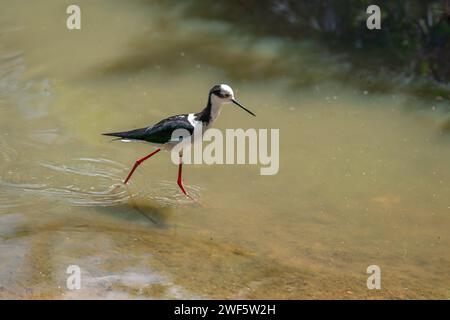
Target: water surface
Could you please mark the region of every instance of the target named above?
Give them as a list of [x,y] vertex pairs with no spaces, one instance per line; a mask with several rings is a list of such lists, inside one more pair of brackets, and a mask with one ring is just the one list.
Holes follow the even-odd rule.
[[[0,298],[265,298],[288,299],[311,298],[450,298],[450,251],[450,140],[445,129],[449,100],[426,100],[398,94],[376,94],[323,76],[349,68],[336,57],[324,55],[309,42],[289,43],[279,39],[256,37],[238,32],[230,25],[186,16],[182,7],[147,1],[78,1],[82,9],[82,30],[69,32],[65,27],[67,1],[1,1],[0,27],[0,243]],[[240,101],[257,114],[256,119],[233,107],[225,106],[217,123],[217,128],[280,128],[280,172],[273,176],[261,176],[257,165],[189,165],[184,169],[186,187],[201,204],[185,199],[176,185],[177,169],[167,153],[160,153],[140,167],[127,188],[120,183],[136,159],[152,151],[149,145],[113,142],[99,133],[143,127],[172,114],[198,111],[205,105],[209,88],[216,83],[230,83]],[[65,288],[66,268],[73,263],[82,269],[82,290],[70,291]],[[366,268],[374,263],[382,269],[382,291],[369,291],[366,286]]]

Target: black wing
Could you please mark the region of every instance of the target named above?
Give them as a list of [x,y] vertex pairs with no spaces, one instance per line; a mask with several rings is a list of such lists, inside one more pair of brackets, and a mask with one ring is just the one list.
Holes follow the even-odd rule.
[[165,119],[159,122],[153,126],[133,130],[129,131],[112,133],[104,133],[103,135],[119,137],[123,139],[137,140],[141,140],[150,142],[155,143],[159,143],[163,144],[171,140],[173,132],[178,129],[184,129],[188,131],[191,136],[193,134],[194,128],[188,120],[188,115],[177,115]]
[[123,139],[138,140],[143,140],[145,133],[152,127],[145,127],[147,128],[142,128],[129,131],[122,132],[104,133],[102,135],[110,136],[119,137]]

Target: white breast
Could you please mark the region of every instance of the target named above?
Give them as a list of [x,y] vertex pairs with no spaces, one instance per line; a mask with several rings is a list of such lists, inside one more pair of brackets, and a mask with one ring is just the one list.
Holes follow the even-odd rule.
[[195,128],[193,129],[197,128],[197,127],[202,125],[202,122],[195,119],[195,115],[194,113],[190,113],[188,116],[187,120],[188,120],[190,124]]

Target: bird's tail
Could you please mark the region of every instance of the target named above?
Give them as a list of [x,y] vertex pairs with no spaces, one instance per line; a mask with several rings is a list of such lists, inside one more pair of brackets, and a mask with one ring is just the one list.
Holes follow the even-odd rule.
[[139,140],[143,140],[145,137],[145,132],[149,129],[147,128],[139,128],[141,129],[130,130],[132,131],[118,132],[108,133],[104,133],[101,135],[117,137],[120,138],[117,140],[124,139]]
[[118,137],[118,139],[121,139],[126,137],[126,132],[116,132],[114,133],[102,133],[102,135],[109,136]]

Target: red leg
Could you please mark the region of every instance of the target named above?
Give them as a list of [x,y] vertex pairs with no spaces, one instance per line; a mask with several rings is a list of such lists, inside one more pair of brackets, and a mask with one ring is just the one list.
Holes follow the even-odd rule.
[[186,191],[183,184],[182,177],[182,154],[180,154],[180,160],[179,164],[178,173],[177,183],[184,195],[185,195],[193,200],[193,199]]
[[153,152],[146,156],[137,160],[134,165],[133,167],[126,178],[124,182],[124,184],[128,184],[127,183],[131,177],[138,166],[146,160],[150,158],[152,156],[159,152],[161,149],[158,148]]

